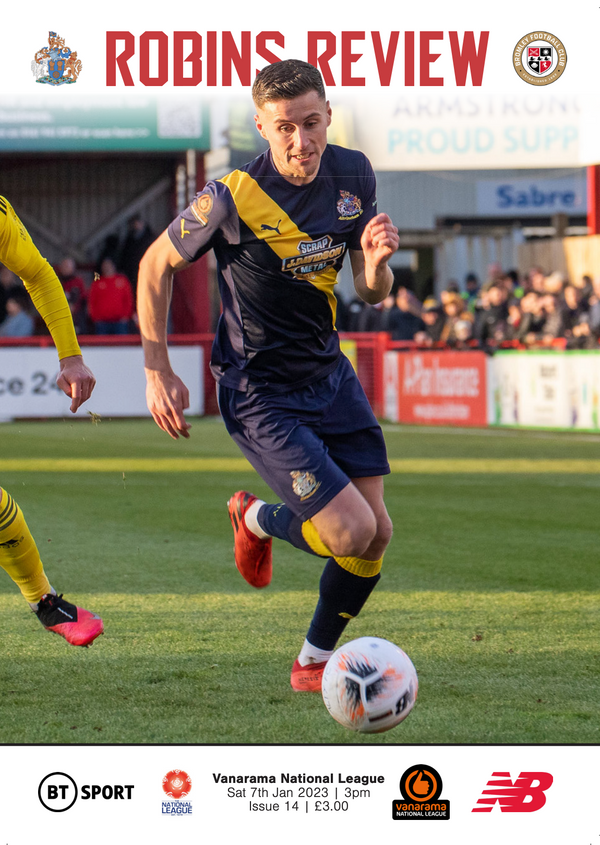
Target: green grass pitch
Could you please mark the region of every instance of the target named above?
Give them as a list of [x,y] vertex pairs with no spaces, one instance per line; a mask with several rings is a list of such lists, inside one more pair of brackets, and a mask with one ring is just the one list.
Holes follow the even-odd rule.
[[[598,436],[509,431],[421,430],[386,425],[386,438],[396,471],[386,480],[386,501],[396,529],[380,583],[360,617],[349,624],[344,640],[371,634],[395,641],[411,655],[420,678],[417,706],[405,722],[387,734],[365,736],[349,732],[330,719],[319,695],[292,693],[288,674],[304,637],[316,600],[321,562],[276,540],[274,583],[264,591],[253,591],[235,571],[226,501],[235,489],[248,489],[274,502],[265,484],[243,463],[219,420],[194,420],[191,440],[173,442],[150,421],[104,421],[98,424],[71,420],[1,425],[0,481],[21,505],[39,546],[50,580],[61,593],[104,616],[106,634],[89,649],[76,649],[43,630],[6,574],[0,571],[0,743],[599,743],[599,474],[591,471],[600,457]],[[493,459],[494,471],[483,471]]]

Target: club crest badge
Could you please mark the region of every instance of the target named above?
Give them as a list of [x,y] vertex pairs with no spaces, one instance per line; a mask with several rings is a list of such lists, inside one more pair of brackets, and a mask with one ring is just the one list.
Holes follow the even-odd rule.
[[293,492],[303,501],[312,496],[321,485],[321,482],[317,482],[315,475],[309,472],[295,471],[290,473],[293,480],[292,485]]
[[541,76],[549,70],[553,62],[553,46],[543,47],[537,46],[527,48],[527,64],[531,72],[535,73]]
[[361,200],[357,197],[349,192],[340,190],[340,194],[341,198],[337,201],[337,210],[339,215],[339,219],[344,219],[348,220],[357,218],[363,213]]
[[556,81],[562,74],[566,67],[567,57],[565,47],[559,39],[550,33],[541,31],[529,33],[518,42],[513,51],[513,65],[516,71],[523,80],[529,84],[540,86],[544,86]]
[[76,82],[82,69],[82,63],[77,53],[65,45],[65,39],[60,37],[56,32],[49,31],[48,45],[37,51],[31,64],[32,72],[37,83],[54,85],[71,84]]

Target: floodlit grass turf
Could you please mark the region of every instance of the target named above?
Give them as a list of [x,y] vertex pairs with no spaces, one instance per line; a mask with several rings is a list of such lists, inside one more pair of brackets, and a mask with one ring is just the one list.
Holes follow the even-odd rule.
[[[350,733],[330,719],[319,696],[292,693],[288,674],[313,612],[321,562],[276,540],[274,584],[258,592],[246,585],[233,567],[231,530],[224,503],[234,490],[246,487],[273,501],[265,485],[249,470],[179,472],[120,470],[112,463],[106,472],[1,471],[0,481],[22,505],[55,588],[104,617],[106,632],[89,650],[74,648],[43,631],[7,576],[0,572],[0,742],[307,743],[567,743],[600,742],[598,663],[600,575],[598,569],[598,475],[581,472],[515,472],[515,461],[598,461],[600,438],[594,436],[484,431],[419,430],[385,426],[391,459],[445,461],[439,473],[398,472],[386,479],[386,499],[396,532],[385,562],[383,579],[360,617],[349,625],[345,639],[371,634],[394,640],[411,655],[420,677],[418,705],[405,723],[387,734],[366,736]],[[0,425],[0,461],[18,458],[141,459],[240,458],[219,421],[195,420],[190,441],[173,442],[150,421],[104,421],[98,425],[73,421]],[[506,472],[449,472],[448,461],[468,458],[507,460]]]

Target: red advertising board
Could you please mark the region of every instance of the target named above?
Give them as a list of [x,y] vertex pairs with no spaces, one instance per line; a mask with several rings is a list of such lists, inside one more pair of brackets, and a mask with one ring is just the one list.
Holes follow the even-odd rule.
[[[486,355],[479,351],[419,351],[388,353],[386,384],[388,389],[397,388],[397,422],[431,425],[487,426]],[[392,397],[388,394],[387,408],[393,406]],[[395,362],[392,355],[397,359],[397,372]]]

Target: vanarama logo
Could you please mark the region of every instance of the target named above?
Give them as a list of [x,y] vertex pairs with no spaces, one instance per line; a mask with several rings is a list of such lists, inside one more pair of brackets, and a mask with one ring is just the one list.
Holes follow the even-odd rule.
[[443,785],[441,777],[432,766],[419,764],[412,766],[405,771],[400,781],[400,789],[404,800],[400,799],[392,801],[392,819],[397,820],[448,820],[450,816],[450,800],[440,800]]
[[553,34],[541,31],[529,33],[519,40],[513,51],[513,66],[520,77],[529,84],[537,86],[544,86],[554,82],[562,75],[566,67],[567,59],[566,49],[561,41]]
[[320,272],[335,264],[345,252],[346,243],[332,245],[332,238],[327,235],[314,241],[300,241],[297,246],[299,255],[283,259],[282,266],[282,271],[291,271],[293,275],[301,277],[308,274]]
[[193,201],[190,207],[192,213],[196,219],[202,226],[206,226],[208,223],[208,218],[213,206],[213,200],[211,195],[207,193],[203,193]]
[[472,812],[491,812],[493,807],[497,802],[502,812],[533,812],[542,808],[546,802],[545,792],[550,788],[553,782],[553,776],[546,772],[522,772],[513,783],[509,772],[494,772]]

